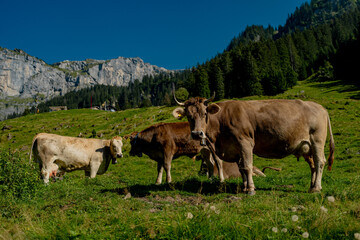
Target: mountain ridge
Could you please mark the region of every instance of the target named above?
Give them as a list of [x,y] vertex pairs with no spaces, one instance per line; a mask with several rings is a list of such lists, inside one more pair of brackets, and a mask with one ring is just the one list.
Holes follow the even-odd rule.
[[[18,113],[23,112],[26,107],[33,106],[38,102],[45,101],[57,96],[62,96],[68,92],[77,90],[99,84],[115,86],[126,86],[137,79],[141,82],[143,77],[147,75],[152,76],[162,73],[169,73],[173,71],[167,69],[146,63],[139,57],[131,58],[119,57],[115,59],[103,60],[88,59],[83,61],[64,61],[50,65],[38,58],[30,55],[24,51],[19,49],[12,50],[0,47],[0,99],[4,100],[10,97],[33,99],[27,106],[18,105]],[[10,113],[6,110],[9,106],[0,101],[0,120]]]

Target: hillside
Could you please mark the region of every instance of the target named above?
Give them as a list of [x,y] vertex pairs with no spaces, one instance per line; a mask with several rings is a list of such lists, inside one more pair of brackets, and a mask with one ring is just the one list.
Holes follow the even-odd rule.
[[237,36],[233,38],[225,50],[229,51],[241,44],[247,44],[253,42],[257,42],[261,40],[272,39],[278,39],[288,34],[294,33],[296,31],[303,31],[307,29],[314,28],[321,25],[326,24],[343,15],[357,8],[360,2],[357,0],[312,0],[309,2],[304,2],[301,6],[296,8],[294,12],[289,15],[284,25],[276,26],[266,26],[268,27],[253,25],[248,27]]
[[[173,161],[172,168],[173,184],[154,185],[156,174],[156,163],[144,155],[142,158],[129,156],[130,145],[126,141],[123,149],[124,158],[119,160],[119,164],[110,166],[107,173],[92,179],[86,179],[83,172],[79,171],[67,174],[63,181],[54,182],[45,188],[40,181],[29,184],[29,175],[21,175],[21,171],[36,175],[36,171],[28,164],[28,154],[33,136],[39,132],[48,132],[77,137],[81,132],[84,137],[90,137],[93,133],[104,138],[109,138],[115,135],[124,135],[141,130],[157,122],[174,122],[171,112],[175,107],[155,107],[127,110],[113,113],[83,109],[37,114],[4,121],[0,123],[1,134],[0,143],[1,154],[0,161],[0,171],[15,165],[6,175],[0,174],[0,236],[6,239],[73,238],[79,239],[98,238],[127,239],[127,238],[204,239],[220,238],[227,239],[266,239],[270,238],[283,239],[298,239],[307,234],[313,239],[354,239],[354,234],[360,232],[360,184],[359,171],[360,119],[360,89],[351,85],[343,85],[341,81],[328,82],[302,82],[275,98],[311,100],[319,103],[329,110],[335,142],[335,161],[331,172],[325,170],[323,176],[323,191],[318,194],[307,194],[310,180],[310,169],[302,158],[298,163],[293,155],[281,160],[255,157],[254,162],[260,168],[267,166],[282,167],[282,172],[266,172],[267,178],[256,177],[257,194],[252,197],[239,193],[241,180],[229,180],[221,186],[217,180],[210,181],[204,176],[198,176],[199,162],[193,162],[189,157],[182,157]],[[11,185],[4,185],[5,177],[12,178]],[[6,157],[9,150],[14,152],[9,163]],[[265,97],[249,97],[245,99],[261,99]],[[328,155],[328,142],[325,150]]]

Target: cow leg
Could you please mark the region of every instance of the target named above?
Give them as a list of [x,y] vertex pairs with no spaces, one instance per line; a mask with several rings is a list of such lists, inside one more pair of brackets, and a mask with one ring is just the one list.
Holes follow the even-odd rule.
[[48,184],[49,182],[50,173],[45,169],[43,168],[41,171],[43,180],[45,184]]
[[172,179],[171,178],[171,162],[173,157],[174,156],[166,153],[165,152],[164,166],[166,173],[166,181],[167,183],[171,183]]
[[315,183],[316,174],[315,165],[312,157],[308,155],[305,155],[304,153],[303,157],[304,157],[306,162],[309,164],[311,171],[311,182],[310,189],[314,187]]
[[253,180],[253,156],[252,152],[253,148],[251,143],[247,141],[242,141],[241,146],[242,147],[241,152],[242,156],[240,160],[240,165],[243,172],[242,174],[245,188],[243,189],[246,190],[249,195],[255,195],[255,186]]
[[316,174],[315,179],[314,185],[309,189],[309,192],[313,193],[316,192],[320,192],[322,188],[321,186],[321,182],[323,170],[325,165],[326,161],[324,153],[324,149],[323,147],[319,147],[320,143],[319,145],[314,147],[314,162]]
[[327,128],[323,127],[325,128],[318,128],[316,132],[315,132],[310,136],[311,146],[311,150],[315,167],[315,181],[312,187],[310,187],[309,192],[320,192],[322,188],[321,185],[322,174],[326,161],[324,153],[324,149],[326,138],[327,132]]
[[212,156],[215,161],[216,165],[218,169],[219,179],[220,177],[220,182],[224,182],[225,178],[224,177],[223,170],[223,166],[222,161],[217,155],[215,151],[215,149],[214,144],[207,140],[207,146],[208,146]]
[[224,179],[223,168],[223,163],[222,161],[216,154],[212,149],[211,152],[212,157],[213,155],[213,160],[215,160],[216,165],[218,169],[218,171],[220,182],[224,182],[225,178]]
[[98,160],[94,161],[92,160],[90,163],[90,178],[95,178],[101,164],[102,163]]
[[242,186],[242,190],[243,192],[247,192],[247,186],[248,182],[247,177],[244,170],[243,171],[243,167],[241,161],[241,160],[237,163],[238,165],[239,171],[241,175],[243,182]]
[[220,182],[224,182],[225,178],[224,179],[223,168],[223,161],[215,155],[215,160],[216,158],[215,162],[218,169],[219,174]]
[[[213,158],[209,149],[205,148],[203,148],[200,153],[201,153],[202,159],[203,162],[204,160],[207,167],[207,171],[208,178],[212,178],[214,174],[214,167],[215,163]],[[202,164],[203,166],[203,163]]]
[[159,161],[157,167],[158,174],[157,179],[155,184],[157,185],[161,184],[162,180],[163,169],[164,169],[163,167],[163,163]]

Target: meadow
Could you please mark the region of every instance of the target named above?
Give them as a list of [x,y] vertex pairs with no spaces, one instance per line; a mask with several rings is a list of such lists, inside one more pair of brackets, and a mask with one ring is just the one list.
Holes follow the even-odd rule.
[[[0,239],[219,239],[360,239],[360,103],[360,90],[352,85],[344,85],[339,81],[318,83],[314,82],[301,82],[290,90],[271,98],[311,100],[321,104],[329,111],[335,143],[335,159],[332,171],[324,170],[321,193],[311,194],[307,192],[310,185],[310,170],[308,164],[301,158],[299,163],[293,155],[282,159],[266,159],[255,157],[254,162],[257,167],[271,166],[283,168],[280,172],[266,171],[267,178],[259,177],[254,178],[257,191],[255,196],[248,196],[240,191],[242,179],[229,179],[222,185],[217,178],[210,180],[203,176],[199,176],[200,162],[183,156],[172,162],[172,171],[173,184],[154,185],[157,176],[156,163],[145,155],[141,158],[129,156],[130,142],[124,141],[124,158],[118,160],[118,165],[111,165],[105,175],[99,175],[94,179],[85,178],[83,170],[67,173],[62,181],[51,182],[47,187],[40,180],[36,166],[28,161],[32,140],[36,133],[45,132],[69,136],[94,137],[108,139],[116,135],[124,136],[134,131],[139,131],[155,123],[177,121],[170,114],[175,107],[153,107],[127,110],[114,113],[84,109],[63,111],[30,115],[0,122]],[[329,141],[324,149],[327,157],[329,152]],[[264,99],[269,97],[250,97],[245,99]]]

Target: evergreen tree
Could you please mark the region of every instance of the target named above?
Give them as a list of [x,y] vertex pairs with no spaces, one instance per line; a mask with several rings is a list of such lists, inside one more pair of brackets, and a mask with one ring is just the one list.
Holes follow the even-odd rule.
[[216,100],[220,100],[224,98],[225,96],[225,89],[223,73],[219,66],[216,70],[215,73],[215,87],[214,91],[216,92]]
[[243,60],[243,71],[244,69],[243,76],[244,74],[243,80],[241,85],[242,85],[242,96],[262,95],[263,91],[262,86],[259,78],[258,77],[258,71],[255,59],[252,55],[250,51],[246,51],[244,55]]
[[210,96],[210,91],[209,86],[208,75],[206,71],[203,67],[199,66],[195,72],[195,96],[201,96],[199,97],[209,98]]

